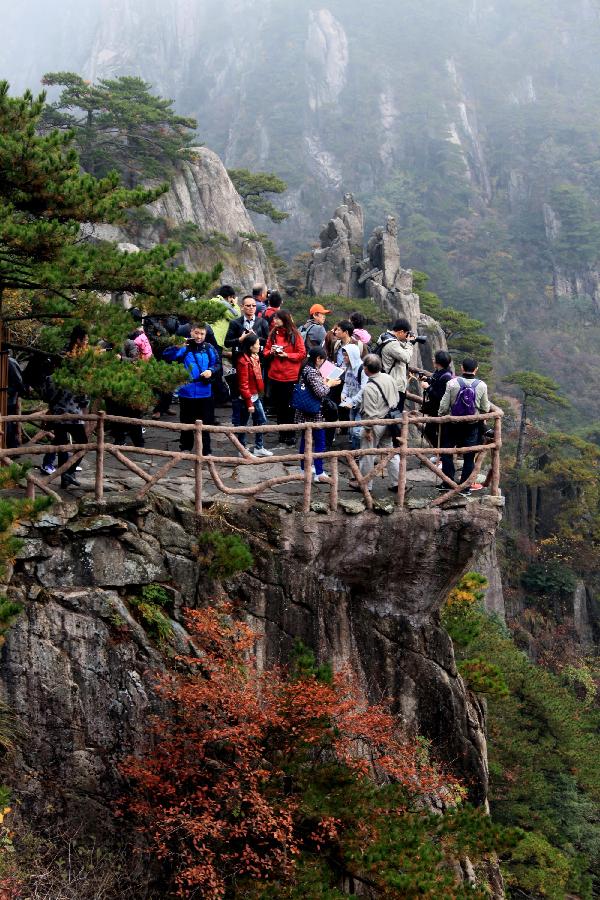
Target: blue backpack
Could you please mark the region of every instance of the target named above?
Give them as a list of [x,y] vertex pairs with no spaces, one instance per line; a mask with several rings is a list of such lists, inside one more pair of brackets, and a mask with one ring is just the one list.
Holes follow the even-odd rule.
[[462,377],[456,377],[460,387],[459,392],[451,407],[451,414],[454,416],[465,416],[477,414],[476,393],[476,388],[480,381],[479,379],[474,379],[469,385]]

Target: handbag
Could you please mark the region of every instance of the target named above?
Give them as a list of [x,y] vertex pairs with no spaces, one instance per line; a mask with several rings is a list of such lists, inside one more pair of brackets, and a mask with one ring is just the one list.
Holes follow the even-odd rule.
[[321,410],[322,401],[311,391],[302,377],[295,386],[291,402],[292,407],[297,410],[306,414],[315,415]]
[[325,421],[330,422],[339,421],[339,412],[338,405],[333,400],[326,396],[322,402],[322,413]]

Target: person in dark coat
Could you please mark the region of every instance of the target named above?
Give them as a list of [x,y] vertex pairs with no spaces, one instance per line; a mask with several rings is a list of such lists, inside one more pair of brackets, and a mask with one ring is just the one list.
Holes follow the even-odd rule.
[[233,372],[228,381],[231,393],[232,411],[232,422],[234,426],[240,425],[243,408],[243,402],[239,394],[235,372],[237,360],[246,348],[251,334],[259,339],[262,354],[269,335],[269,326],[266,320],[258,317],[256,310],[256,302],[252,296],[245,296],[242,303],[242,315],[232,320],[229,324],[224,343],[225,347],[230,351],[232,356],[231,360]]
[[[445,393],[447,384],[454,376],[451,367],[452,360],[450,354],[446,351],[440,350],[435,353],[434,361],[435,369],[432,375],[420,378],[420,384],[424,392],[422,410],[424,415],[431,416],[438,416],[440,403]],[[444,446],[440,443],[441,437],[440,431],[442,427],[437,423],[430,422],[425,425],[424,434],[433,447]]]

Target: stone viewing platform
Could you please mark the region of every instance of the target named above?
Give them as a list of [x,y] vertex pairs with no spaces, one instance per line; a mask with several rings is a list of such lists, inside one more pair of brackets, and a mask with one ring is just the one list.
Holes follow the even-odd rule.
[[[100,502],[107,495],[131,490],[140,498],[151,492],[173,499],[191,501],[198,514],[216,501],[243,502],[257,497],[288,510],[323,513],[340,509],[350,514],[371,510],[390,515],[396,507],[425,508],[484,501],[493,506],[503,505],[499,484],[502,411],[495,407],[488,414],[463,417],[449,416],[433,419],[416,412],[404,412],[401,435],[395,448],[351,450],[347,434],[355,422],[319,423],[319,427],[338,428],[334,449],[314,455],[312,441],[313,422],[295,426],[234,427],[226,424],[206,426],[113,417],[101,413],[82,416],[89,434],[89,443],[59,446],[40,442],[48,439],[47,432],[40,431],[19,447],[0,451],[4,462],[29,460],[34,465],[27,475],[26,492],[31,499],[38,491],[54,497],[55,501],[92,495]],[[425,423],[464,421],[494,421],[493,440],[475,447],[433,449],[419,433]],[[473,474],[465,484],[459,484],[444,476],[438,463],[442,452],[460,456],[463,450],[477,452]],[[110,422],[142,424],[145,430],[145,448],[110,444]],[[50,476],[40,473],[41,454],[54,449],[72,452],[70,459]],[[294,447],[276,448],[278,432],[287,430],[299,434],[304,431],[306,446],[303,458]],[[265,445],[274,455],[256,458],[238,439],[244,433],[250,446],[255,431],[264,433]],[[43,426],[72,417],[39,413],[7,417],[7,421],[33,422]],[[400,472],[397,490],[390,491],[386,473],[387,464],[393,455],[400,456]],[[76,462],[82,466],[77,473],[78,486],[59,491],[60,476]],[[179,449],[180,431],[189,429],[195,433],[194,452],[186,453]],[[327,482],[313,483],[312,465],[316,456],[323,457]],[[376,457],[374,471],[363,477],[359,469],[360,458],[366,455]],[[212,455],[202,455],[202,431],[211,432]],[[349,479],[358,484],[358,490],[349,488]],[[371,420],[371,424],[386,424],[386,420]],[[439,485],[447,487],[440,495]],[[366,485],[373,478],[372,490]],[[221,417],[230,411],[221,409]]]

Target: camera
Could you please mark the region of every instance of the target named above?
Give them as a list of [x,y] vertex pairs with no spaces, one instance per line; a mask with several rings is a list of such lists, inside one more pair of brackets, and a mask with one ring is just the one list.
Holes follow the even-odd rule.
[[427,342],[427,337],[422,335],[413,335],[413,336],[409,338],[410,343],[415,344],[423,344]]

